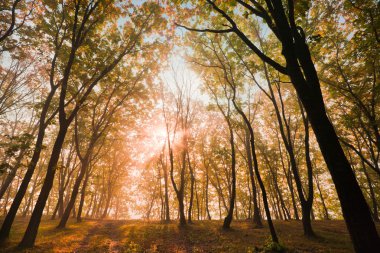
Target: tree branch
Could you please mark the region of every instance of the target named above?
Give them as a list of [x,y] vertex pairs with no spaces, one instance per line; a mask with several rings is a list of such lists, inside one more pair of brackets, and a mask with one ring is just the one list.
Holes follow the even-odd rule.
[[219,34],[222,33],[229,33],[234,31],[234,29],[233,28],[225,29],[202,29],[192,28],[176,23],[174,24],[177,26],[183,28],[190,31],[199,32],[204,32],[215,33]]

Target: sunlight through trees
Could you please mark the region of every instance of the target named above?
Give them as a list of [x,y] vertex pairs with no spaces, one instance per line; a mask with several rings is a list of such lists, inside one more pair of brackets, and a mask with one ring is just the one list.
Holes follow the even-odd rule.
[[[243,220],[270,238],[257,245],[244,246],[247,252],[282,252],[288,250],[300,250],[283,232],[284,228],[299,232],[297,240],[310,242],[326,235],[321,231],[338,220],[344,220],[355,252],[375,252],[380,246],[376,224],[379,220],[380,172],[380,83],[379,50],[380,4],[373,0],[314,0],[310,1],[254,0],[223,1],[219,0],[124,1],[104,0],[5,0],[0,3],[0,241],[7,251],[15,250],[16,242],[12,231],[16,231],[18,248],[30,248],[39,244],[39,234],[48,226],[51,231],[61,231],[75,223],[79,232],[95,222],[105,230],[119,229],[125,231],[120,220],[142,220],[153,229],[178,223],[179,238],[188,236],[192,228],[203,234],[203,229],[215,232],[216,223],[225,231],[233,231],[234,227],[244,230]],[[162,251],[155,245],[149,252],[177,252],[167,247]],[[295,230],[281,221],[294,222],[300,229]],[[137,245],[132,252],[146,252],[147,248]],[[327,238],[320,246],[332,244]],[[97,234],[92,227],[88,235]],[[131,250],[122,247],[115,252]]]

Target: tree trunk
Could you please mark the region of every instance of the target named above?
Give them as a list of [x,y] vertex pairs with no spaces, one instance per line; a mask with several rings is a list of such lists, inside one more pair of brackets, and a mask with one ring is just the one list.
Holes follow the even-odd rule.
[[186,225],[185,210],[183,199],[183,193],[180,193],[177,197],[179,200],[179,216],[180,224],[181,226]]
[[229,207],[227,215],[224,220],[223,227],[223,229],[229,229],[233,218],[233,214],[234,210],[236,195],[236,157],[235,150],[234,135],[233,130],[231,124],[227,118],[227,121],[229,129],[230,138],[231,156],[231,193]]
[[165,205],[165,221],[168,222],[170,221],[170,211],[169,206],[168,181],[168,175],[167,166],[167,162],[164,163],[163,159],[163,155],[161,158],[163,167],[164,175],[164,187],[165,195],[164,193]]
[[366,166],[364,162],[362,160],[362,165],[365,176],[366,177],[370,193],[370,196],[372,204],[372,216],[374,220],[374,221],[378,222],[379,220],[378,207],[375,193],[370,176],[366,168]]
[[168,138],[169,156],[171,169],[170,171],[170,175],[173,187],[175,191],[176,195],[179,205],[179,214],[178,212],[180,225],[181,226],[187,225],[186,224],[185,210],[184,203],[184,180],[186,164],[186,153],[184,149],[182,152],[182,163],[180,175],[180,188],[178,189],[174,179],[174,161],[173,152],[170,146],[169,136]]
[[16,163],[13,167],[11,171],[2,183],[0,190],[0,200],[2,199],[6,191],[16,175],[16,173],[21,164],[22,159],[23,159],[26,152],[27,150],[25,149],[27,148],[23,149],[17,157],[16,159]]
[[82,180],[87,170],[89,162],[89,154],[88,152],[82,163],[81,169],[79,174],[74,184],[70,199],[61,219],[60,222],[57,227],[61,229],[65,227],[68,220],[71,212],[75,204],[76,200]]
[[38,178],[40,173],[41,173],[42,169],[42,167],[40,167],[33,183],[32,190],[29,197],[24,211],[22,215],[24,217],[26,217],[29,209],[30,209],[30,207],[32,203],[35,191],[37,187]]
[[[77,218],[77,222],[81,222],[82,221],[82,217],[81,217],[83,209],[85,197],[87,184],[89,179],[90,174],[87,170],[86,174],[85,179],[82,185],[80,201],[78,209]],[[91,203],[90,202],[89,209],[91,205]],[[92,202],[92,199],[91,200]]]
[[246,126],[246,132],[245,136],[246,136],[245,144],[247,156],[248,163],[249,175],[251,186],[253,197],[253,222],[255,226],[260,228],[263,227],[262,220],[258,206],[258,200],[256,186],[254,178],[254,174],[252,160],[252,155],[250,146],[249,141],[250,137],[249,130]]
[[[281,31],[283,51],[287,64],[287,68],[288,74],[306,111],[318,142],[322,153],[335,185],[342,208],[343,214],[356,252],[370,252],[380,247],[380,242],[376,228],[373,221],[367,204],[355,177],[352,169],[345,155],[341,146],[337,135],[332,124],[327,116],[318,78],[308,47],[303,38],[296,38],[294,45],[291,36],[292,32],[287,26],[288,22],[276,22]],[[280,11],[279,15],[284,15],[284,10]]]
[[19,245],[21,248],[34,246],[35,241],[37,234],[43,211],[51,189],[52,188],[57,164],[67,131],[68,125],[63,125],[61,124],[51,155],[49,163],[47,169],[45,180],[44,182],[34,209],[29,223],[25,233],[22,240]]
[[[205,207],[207,215],[207,219],[210,220],[211,220],[211,216],[209,211],[208,198],[208,192],[209,178],[209,174],[208,165],[206,168],[206,177],[205,194]],[[220,201],[219,203],[219,208],[220,206]]]
[[324,213],[324,219],[326,220],[330,220],[328,210],[326,206],[325,202],[320,186],[319,180],[317,175],[315,173],[314,175],[314,179],[315,177],[316,184],[321,200]]
[[235,101],[236,91],[236,87],[230,87],[233,88],[234,94],[233,103],[235,108],[242,117],[245,123],[245,124],[249,131],[250,137],[251,152],[253,160],[253,167],[262,193],[264,205],[265,212],[267,217],[267,221],[269,226],[270,231],[272,240],[273,242],[277,243],[279,242],[271,217],[268,201],[266,190],[259,171],[258,166],[258,162],[256,152],[255,141],[255,137],[253,129],[248,119],[245,115],[243,111],[239,108]]
[[47,114],[50,104],[55,92],[55,89],[52,89],[47,97],[42,110],[39,121],[39,128],[36,142],[32,157],[30,161],[22,182],[20,186],[12,203],[10,210],[5,218],[0,231],[0,242],[4,240],[9,237],[10,230],[12,226],[14,220],[23,198],[27,190],[29,184],[34,172],[40,157],[41,152],[43,147],[43,140],[45,135],[45,131],[47,126],[45,122],[46,120]]
[[190,196],[188,212],[188,223],[192,223],[192,211],[194,196],[194,188],[195,178],[193,169],[191,165],[190,160],[189,154],[187,151],[187,158],[190,174]]

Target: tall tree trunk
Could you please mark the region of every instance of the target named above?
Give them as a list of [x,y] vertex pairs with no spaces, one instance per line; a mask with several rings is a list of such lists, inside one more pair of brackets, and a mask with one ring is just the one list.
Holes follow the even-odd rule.
[[251,150],[249,142],[250,138],[249,130],[247,126],[246,129],[245,127],[246,131],[245,137],[246,136],[245,140],[245,144],[247,155],[249,174],[253,198],[253,223],[254,223],[256,227],[263,227],[262,220],[258,206],[258,200],[256,186],[254,178],[254,173],[253,169],[252,156]]
[[285,164],[282,149],[280,141],[278,134],[276,136],[280,155],[280,159],[282,166],[284,172],[291,197],[292,204],[294,213],[294,218],[297,220],[299,220],[299,218],[297,206],[295,198],[293,183],[290,171],[290,164],[288,158],[287,161],[287,167]]
[[5,199],[3,209],[3,214],[4,216],[7,215],[7,208],[10,196],[10,194],[12,190],[12,185],[9,187],[8,188],[6,192],[7,193]]
[[378,207],[375,193],[370,176],[366,168],[365,162],[361,161],[364,173],[367,180],[368,185],[370,193],[370,196],[372,204],[372,216],[374,220],[374,221],[379,222],[379,220]]
[[[83,182],[81,191],[81,195],[78,209],[77,218],[77,222],[81,222],[82,221],[82,217],[81,217],[83,209],[86,192],[86,189],[90,175],[89,171],[87,169],[85,179]],[[90,202],[89,209],[91,206],[91,202],[93,199],[92,197]]]
[[301,27],[296,24],[294,12],[294,1],[287,1],[286,8],[283,1],[277,0],[266,0],[267,9],[263,9],[265,15],[270,21],[269,28],[275,33],[276,37],[283,47],[281,52],[285,59],[285,67],[267,56],[239,29],[231,17],[221,9],[212,1],[208,1],[212,8],[225,17],[231,25],[231,31],[235,33],[250,49],[264,61],[283,74],[289,77],[306,111],[321,151],[334,182],[341,205],[344,218],[347,226],[356,252],[370,252],[374,249],[380,248],[380,240],[367,203],[356,180],[354,173],[341,146],[337,135],[332,124],[327,116],[324,103],[319,80],[306,39],[305,34]]
[[19,155],[17,156],[15,165],[12,167],[11,171],[7,176],[2,183],[0,190],[0,199],[2,199],[6,191],[16,175],[16,173],[21,164],[22,160],[24,157],[27,150],[24,147],[24,149],[20,151]]
[[24,211],[22,215],[24,217],[26,217],[32,203],[35,191],[37,187],[38,178],[42,170],[42,166],[41,166],[38,171],[33,183],[32,190],[29,197]]
[[163,167],[164,177],[164,187],[165,195],[164,193],[165,205],[165,221],[168,222],[170,221],[170,215],[169,202],[168,185],[168,178],[167,163],[167,159],[165,163],[164,161],[163,154],[161,157],[161,162]]
[[[209,209],[209,196],[208,192],[209,180],[209,168],[208,164],[206,167],[206,163],[204,163],[205,165],[206,173],[205,173],[206,178],[205,187],[205,206],[207,218],[209,220],[211,220],[211,217]],[[219,208],[220,206],[220,201],[219,203]]]
[[67,131],[68,125],[61,124],[56,140],[54,144],[47,170],[44,182],[34,209],[29,223],[25,233],[22,240],[18,246],[22,248],[25,247],[31,247],[34,245],[42,215],[43,211],[51,189],[52,188],[57,164]]
[[79,188],[82,182],[83,177],[84,177],[88,167],[90,158],[89,153],[89,151],[83,161],[81,161],[82,164],[80,172],[74,184],[70,199],[61,219],[60,222],[57,227],[61,229],[65,227],[68,220],[71,212],[75,204],[76,200],[79,190]]
[[[311,228],[310,218],[310,214],[311,208],[308,207],[309,203],[308,199],[304,196],[301,179],[297,162],[295,155],[293,143],[291,135],[290,125],[286,118],[284,105],[282,97],[281,90],[279,84],[276,85],[278,96],[280,101],[281,111],[277,102],[273,91],[272,86],[267,67],[265,64],[264,69],[265,76],[268,84],[270,95],[269,97],[274,107],[277,120],[281,136],[286,150],[289,156],[290,164],[290,168],[292,172],[294,178],[299,199],[301,203],[302,217],[302,222],[305,235],[310,236],[314,236],[314,233]],[[308,167],[308,179],[312,176],[309,172],[309,164]],[[301,111],[303,107],[300,105]],[[305,116],[302,114],[303,118]],[[306,145],[305,148],[306,151]]]
[[[102,213],[101,219],[103,219],[107,218],[110,205],[112,197],[112,195],[110,191],[107,196],[105,207],[103,211],[103,215]],[[152,205],[153,207],[153,204]]]
[[192,211],[194,196],[194,188],[195,178],[193,169],[190,162],[189,152],[187,152],[187,158],[190,174],[190,196],[188,212],[188,223],[192,223]]
[[313,200],[314,200],[313,177],[313,168],[311,159],[310,154],[309,131],[309,122],[308,117],[304,115],[304,111],[302,106],[300,102],[299,104],[300,104],[301,113],[304,126],[305,136],[304,135],[305,155],[306,165],[307,169],[308,187],[308,194],[307,198],[303,203],[301,202],[302,205],[306,212],[304,213],[303,211],[303,215],[302,219],[304,230],[304,234],[307,236],[315,236],[315,234],[312,228],[310,219],[311,215]]
[[14,198],[10,209],[8,213],[3,222],[0,232],[0,242],[4,240],[9,237],[10,230],[18,210],[20,206],[36,167],[39,160],[40,156],[43,146],[43,140],[45,135],[45,131],[47,126],[46,121],[48,110],[50,106],[50,103],[54,95],[56,88],[53,88],[48,95],[46,99],[40,116],[38,133],[36,142],[32,157],[29,163],[28,167],[21,184]]
[[[380,248],[380,242],[378,234],[370,213],[369,208],[362,193],[351,167],[345,155],[341,146],[337,135],[332,124],[327,116],[318,77],[307,45],[305,41],[300,35],[296,36],[294,44],[293,43],[293,38],[289,37],[294,33],[287,27],[288,23],[280,21],[276,22],[280,29],[282,38],[283,54],[286,60],[288,74],[306,111],[318,142],[322,153],[335,185],[342,208],[343,215],[345,219],[356,252],[371,252],[373,249]],[[277,9],[277,15],[284,16],[284,10]]]
[[234,93],[232,102],[233,102],[235,108],[244,120],[245,124],[249,131],[250,138],[251,152],[253,160],[253,168],[261,190],[263,199],[265,212],[267,217],[267,221],[269,226],[270,231],[272,240],[273,242],[277,243],[279,242],[271,217],[266,190],[259,171],[258,166],[257,153],[256,155],[255,137],[254,132],[250,122],[249,121],[245,114],[236,103],[235,99],[236,95],[236,88],[233,83],[230,88],[232,88]]
[[228,120],[226,116],[226,120],[228,124],[229,132],[230,136],[229,140],[231,149],[231,192],[229,204],[229,207],[227,215],[224,220],[223,225],[223,229],[229,229],[232,221],[236,197],[236,157],[235,150],[234,135],[231,123],[229,118]]
[[326,220],[330,220],[330,219],[327,207],[325,203],[325,200],[322,193],[320,186],[320,184],[317,174],[314,173],[314,178],[316,182],[316,184],[319,194],[321,200],[324,213],[324,219]]
[[174,161],[173,152],[171,148],[170,143],[169,137],[168,135],[168,140],[169,156],[171,169],[170,170],[170,175],[173,187],[175,191],[179,206],[179,213],[178,211],[180,225],[182,226],[186,225],[185,209],[184,204],[184,179],[186,164],[186,152],[182,150],[182,163],[180,175],[180,188],[178,189],[174,179]]
[[202,211],[200,205],[199,196],[197,188],[198,183],[195,183],[195,193],[197,208],[197,220],[200,220],[201,219],[201,215]]

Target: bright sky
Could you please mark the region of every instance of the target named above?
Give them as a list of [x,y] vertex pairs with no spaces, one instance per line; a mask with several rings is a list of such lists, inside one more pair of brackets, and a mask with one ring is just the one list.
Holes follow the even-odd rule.
[[[160,153],[167,137],[163,115],[154,115],[145,129],[141,129],[141,134],[145,136],[139,144],[139,149],[136,155],[133,159],[136,161],[134,168],[129,168],[129,175],[137,180],[130,180],[130,182],[138,182],[142,175],[141,174],[144,168],[149,162],[152,157]],[[175,79],[174,75],[177,75],[177,79],[181,83],[183,82],[191,87],[192,100],[208,101],[208,96],[201,93],[200,89],[202,85],[202,79],[193,71],[192,71],[184,56],[176,52],[183,51],[185,49],[177,47],[175,51],[168,60],[167,65],[159,75],[158,77],[162,82],[166,89],[174,93],[176,92]],[[132,202],[138,205],[145,201],[140,199],[140,194],[138,194],[138,185],[132,184],[134,185],[129,185],[129,191],[131,195]],[[129,211],[129,218],[134,219],[140,219],[145,214],[140,212],[142,211],[131,208]],[[156,107],[160,112],[162,104],[157,104]]]

